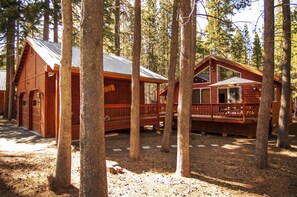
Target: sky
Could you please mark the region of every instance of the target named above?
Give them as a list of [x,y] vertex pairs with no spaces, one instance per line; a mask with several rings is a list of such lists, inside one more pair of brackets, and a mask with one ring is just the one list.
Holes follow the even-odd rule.
[[[254,37],[254,33],[253,33],[256,29],[259,33],[259,29],[261,29],[263,24],[263,9],[264,11],[263,5],[263,1],[254,1],[251,6],[244,9],[239,12],[236,13],[232,18],[233,23],[238,27],[242,29],[245,24],[249,25],[248,26],[251,37],[252,38]],[[207,24],[207,22],[206,18],[197,17],[198,25],[198,30],[199,32],[202,28],[203,30]],[[205,13],[204,9],[202,6],[198,4],[198,13]]]

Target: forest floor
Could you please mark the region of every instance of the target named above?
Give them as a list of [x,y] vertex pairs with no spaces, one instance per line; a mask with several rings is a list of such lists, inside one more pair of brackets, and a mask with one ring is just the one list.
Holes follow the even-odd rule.
[[[190,140],[191,178],[180,178],[175,175],[176,157],[176,131],[172,135],[171,147],[169,153],[160,152],[162,137],[151,130],[141,131],[141,159],[137,161],[129,160],[129,131],[119,131],[117,136],[106,138],[106,153],[107,165],[117,165],[123,169],[123,173],[113,174],[107,172],[108,182],[108,190],[109,196],[207,196],[297,196],[297,124],[293,124],[291,128],[290,142],[292,147],[288,150],[276,148],[276,137],[269,136],[269,168],[265,170],[256,169],[254,165],[255,139],[235,136],[224,137],[212,134],[203,135],[193,134]],[[49,186],[50,178],[55,170],[56,145],[54,139],[43,139],[12,123],[0,119],[0,196],[78,196],[79,186],[79,151],[75,147],[72,152],[72,187],[63,191],[53,192]]]

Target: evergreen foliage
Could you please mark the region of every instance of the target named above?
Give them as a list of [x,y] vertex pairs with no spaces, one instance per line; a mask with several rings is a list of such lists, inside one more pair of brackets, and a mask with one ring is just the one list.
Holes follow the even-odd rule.
[[250,63],[252,51],[252,47],[250,37],[250,35],[247,24],[245,24],[242,33],[243,38],[246,50],[244,56],[245,54],[244,61],[243,63],[249,65]]
[[262,68],[263,64],[263,50],[261,45],[259,36],[257,32],[256,31],[254,40],[253,45],[251,61],[251,65],[259,69]]
[[232,41],[231,46],[231,51],[232,59],[233,59],[238,62],[243,63],[245,62],[245,58],[247,57],[247,48],[245,44],[243,36],[240,30],[238,29],[236,29],[236,32]]

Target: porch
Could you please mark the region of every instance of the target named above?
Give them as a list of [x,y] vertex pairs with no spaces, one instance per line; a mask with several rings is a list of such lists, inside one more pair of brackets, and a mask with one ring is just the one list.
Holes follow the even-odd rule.
[[[105,104],[105,131],[111,131],[125,129],[129,129],[130,127],[130,123],[131,105],[129,104]],[[157,129],[159,129],[160,123],[165,121],[165,106],[167,105],[161,104],[141,104],[140,107],[140,125],[141,127],[145,126],[150,125],[154,126]],[[80,125],[78,124],[76,125],[72,125],[72,140],[79,139],[79,131]]]

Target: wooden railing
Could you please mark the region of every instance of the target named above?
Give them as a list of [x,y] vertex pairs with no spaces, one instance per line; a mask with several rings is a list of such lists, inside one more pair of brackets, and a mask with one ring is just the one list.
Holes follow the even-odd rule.
[[[131,105],[129,104],[105,104],[105,115],[106,119],[114,120],[125,119],[129,118],[130,117],[131,109]],[[140,116],[143,117],[159,116],[161,112],[165,112],[165,105],[151,104],[141,104],[140,107]]]
[[[244,118],[242,119],[257,117],[259,108],[259,103],[221,103],[219,104],[192,104],[192,115],[202,115],[209,116],[212,118],[215,116],[229,117]],[[131,108],[131,104],[105,104],[105,115],[107,120],[115,120],[126,119],[130,118]],[[166,104],[140,104],[140,117],[148,117],[164,115],[166,111]],[[177,103],[174,106],[174,112],[177,113]]]
[[[258,115],[259,107],[259,103],[221,103],[219,104],[192,104],[192,115],[204,115],[213,117],[214,116],[236,117],[247,118],[253,117],[257,117]],[[177,104],[175,104],[175,112],[177,112]]]

